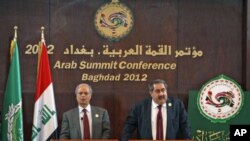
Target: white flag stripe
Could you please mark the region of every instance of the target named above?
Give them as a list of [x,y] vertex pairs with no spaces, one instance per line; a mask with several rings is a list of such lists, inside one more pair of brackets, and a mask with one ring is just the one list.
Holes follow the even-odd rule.
[[56,112],[56,109],[54,101],[55,101],[54,96],[53,88],[53,84],[51,82],[50,84],[41,95],[37,101],[36,101],[34,109],[35,110],[34,113],[35,113],[33,121],[34,126],[41,128],[41,132],[39,132],[39,133],[34,140],[39,141],[44,141],[55,131],[58,126],[57,119],[57,115],[55,112],[52,116],[46,123],[47,124],[42,124],[42,109],[44,108],[45,104],[48,108],[47,110]]

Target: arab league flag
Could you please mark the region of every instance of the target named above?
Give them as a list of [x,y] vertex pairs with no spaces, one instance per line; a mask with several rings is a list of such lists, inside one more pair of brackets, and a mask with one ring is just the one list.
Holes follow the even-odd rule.
[[3,102],[2,119],[2,127],[1,132],[2,130],[1,140],[4,141],[23,141],[23,120],[22,101],[21,82],[20,69],[19,58],[19,54],[18,47],[16,39],[13,39],[11,43],[10,53],[11,55],[10,67],[7,81],[6,88],[4,94]]
[[33,120],[32,133],[32,141],[46,141],[56,130],[58,126],[56,109],[54,95],[53,86],[50,69],[49,60],[46,47],[45,42],[43,39],[40,43],[38,62],[38,71],[36,87],[35,101],[34,112]]

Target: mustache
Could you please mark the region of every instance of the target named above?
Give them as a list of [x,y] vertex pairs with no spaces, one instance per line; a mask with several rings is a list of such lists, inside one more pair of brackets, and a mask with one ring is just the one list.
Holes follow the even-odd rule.
[[162,96],[158,96],[158,98],[159,100],[164,99],[167,97],[164,95],[160,95]]

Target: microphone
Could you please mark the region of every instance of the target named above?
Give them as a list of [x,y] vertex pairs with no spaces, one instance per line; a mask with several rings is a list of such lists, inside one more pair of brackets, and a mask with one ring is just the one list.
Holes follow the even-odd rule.
[[81,117],[81,120],[83,120],[83,117]]

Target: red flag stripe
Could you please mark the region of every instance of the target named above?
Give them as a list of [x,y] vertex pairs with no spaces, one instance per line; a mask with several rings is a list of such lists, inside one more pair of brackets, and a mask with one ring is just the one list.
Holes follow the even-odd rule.
[[42,52],[40,56],[39,68],[38,73],[36,88],[35,102],[36,101],[38,100],[41,95],[49,85],[51,82],[52,84],[51,76],[49,60],[48,59],[47,48],[44,41],[43,43],[42,41],[41,46]]

